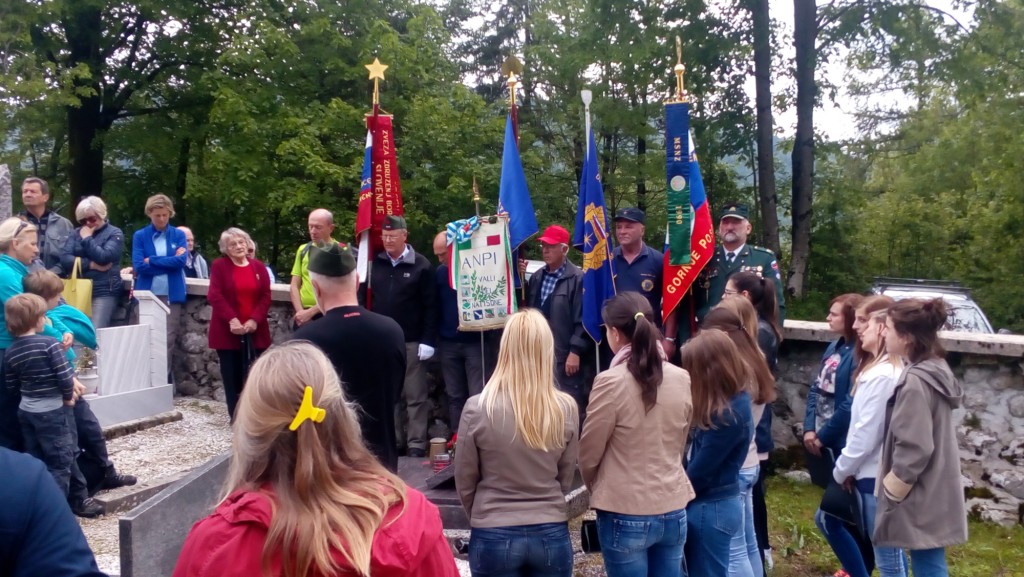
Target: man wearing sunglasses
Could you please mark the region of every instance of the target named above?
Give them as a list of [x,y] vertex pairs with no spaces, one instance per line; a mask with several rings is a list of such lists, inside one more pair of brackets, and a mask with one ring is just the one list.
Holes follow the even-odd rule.
[[46,269],[62,277],[66,277],[68,273],[61,265],[61,255],[67,239],[74,231],[74,225],[67,219],[54,212],[50,211],[47,206],[50,197],[49,186],[45,180],[35,177],[29,177],[24,180],[22,186],[22,198],[25,209],[20,215],[38,228],[38,239],[39,257]]

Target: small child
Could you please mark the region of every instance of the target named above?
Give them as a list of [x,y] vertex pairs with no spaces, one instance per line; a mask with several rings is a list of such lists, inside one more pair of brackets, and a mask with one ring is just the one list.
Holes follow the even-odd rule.
[[14,338],[4,357],[5,386],[10,392],[20,391],[21,398],[18,415],[28,453],[42,460],[64,494],[68,494],[75,445],[73,441],[66,407],[73,407],[75,398],[73,370],[65,358],[62,346],[55,338],[39,334],[46,327],[46,301],[37,295],[19,294],[10,297],[4,305],[7,329]]
[[[88,497],[99,491],[137,484],[137,477],[118,473],[108,453],[105,439],[98,421],[85,398],[77,400],[74,409],[78,446],[83,451],[76,461],[86,481]],[[49,309],[48,318],[61,324],[61,330],[70,331],[76,344],[93,349],[97,348],[96,331],[89,317],[80,311],[61,301],[63,282],[57,275],[47,270],[40,270],[26,275],[23,279],[24,291],[44,298]]]

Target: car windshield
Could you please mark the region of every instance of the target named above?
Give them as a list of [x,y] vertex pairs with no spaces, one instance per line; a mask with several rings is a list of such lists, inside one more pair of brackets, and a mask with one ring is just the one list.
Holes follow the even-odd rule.
[[948,322],[944,325],[943,330],[960,332],[981,333],[985,334],[993,332],[990,324],[983,312],[975,302],[960,295],[939,293],[920,290],[898,288],[884,290],[883,293],[897,300],[909,298],[928,299],[940,297],[945,301],[949,311]]
[[976,304],[965,301],[946,299],[947,306],[949,307],[949,316],[946,324],[944,330],[977,333],[991,333],[992,331],[987,320]]

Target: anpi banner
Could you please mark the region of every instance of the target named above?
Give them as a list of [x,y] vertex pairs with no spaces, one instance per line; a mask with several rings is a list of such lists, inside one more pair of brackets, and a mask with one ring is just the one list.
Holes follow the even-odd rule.
[[510,288],[512,279],[512,265],[507,220],[499,218],[495,223],[482,222],[469,239],[460,243],[457,238],[452,244],[450,279],[452,287],[456,290],[459,310],[459,331],[484,331],[503,327],[509,315],[517,311],[514,296]]

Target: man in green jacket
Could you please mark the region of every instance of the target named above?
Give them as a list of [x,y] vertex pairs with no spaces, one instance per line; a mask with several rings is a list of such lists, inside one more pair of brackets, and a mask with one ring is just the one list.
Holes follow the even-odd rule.
[[[700,322],[708,312],[722,300],[728,279],[737,272],[750,271],[770,280],[775,284],[781,325],[785,317],[785,301],[779,266],[775,255],[769,249],[747,244],[747,239],[752,229],[749,219],[749,208],[737,202],[724,205],[719,214],[718,236],[720,242],[716,245],[714,255],[693,284],[691,296],[694,300],[692,305],[684,298],[667,326],[666,334],[671,334],[672,321],[676,321],[678,343],[685,342],[691,335],[691,325]],[[689,310],[694,310],[696,316],[691,324],[689,317]]]

